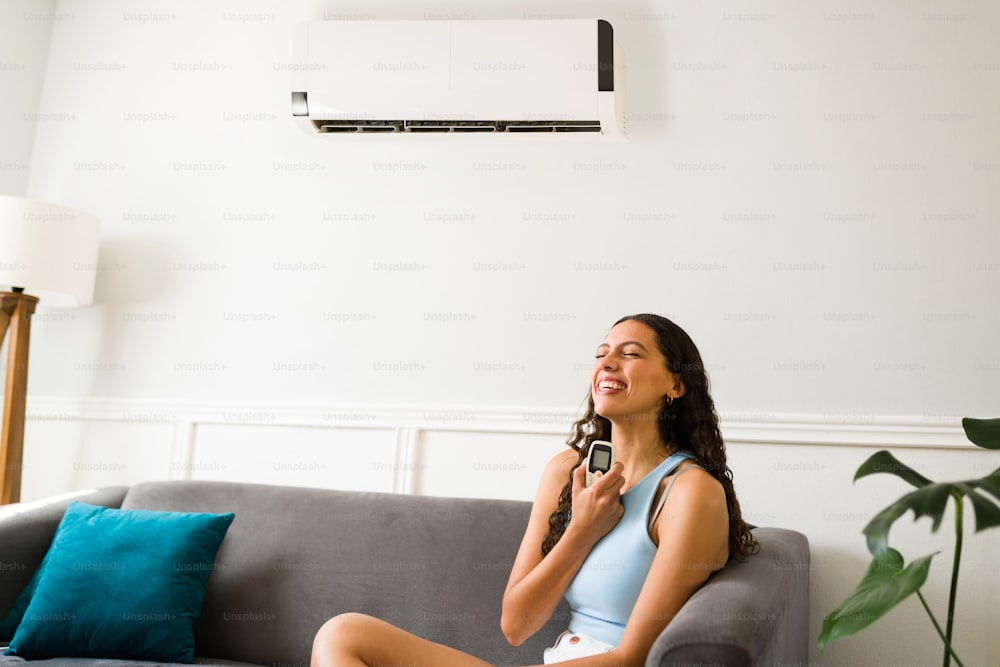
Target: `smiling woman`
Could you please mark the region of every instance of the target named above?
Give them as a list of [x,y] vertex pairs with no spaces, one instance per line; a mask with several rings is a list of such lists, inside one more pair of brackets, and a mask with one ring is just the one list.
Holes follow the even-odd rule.
[[[545,665],[575,658],[575,666],[643,665],[654,641],[686,602],[729,558],[744,559],[758,548],[741,516],[704,366],[697,348],[685,332],[671,321],[656,315],[633,315],[618,320],[598,349],[591,379],[586,413],[574,426],[568,449],[554,456],[543,471],[531,514],[503,596],[501,628],[509,643],[518,646],[545,626],[565,596],[571,610],[569,627],[544,654]],[[397,663],[480,667],[488,663],[451,648],[422,639],[378,619],[359,614],[344,614],[327,621],[315,638],[312,660],[313,667],[342,667]],[[613,442],[617,461],[591,485],[584,484],[586,454],[595,439]]]
[[[708,378],[699,350],[688,334],[671,320],[655,314],[639,314],[624,317],[615,323],[606,340],[597,349],[587,410],[574,427],[574,434],[569,443],[583,462],[591,441],[612,438],[612,414],[618,414],[614,443],[618,446],[627,429],[645,443],[658,437],[671,451],[682,450],[691,451],[706,470],[719,481],[725,491],[730,520],[729,537],[730,555],[740,558],[749,555],[757,548],[743,519],[736,497]],[[553,516],[553,528],[546,543],[550,549],[569,517],[569,494],[571,490],[568,483],[561,494],[559,516]],[[630,377],[636,377],[635,387],[629,392]],[[661,455],[666,456],[669,450],[663,448]],[[661,392],[651,391],[648,383]]]

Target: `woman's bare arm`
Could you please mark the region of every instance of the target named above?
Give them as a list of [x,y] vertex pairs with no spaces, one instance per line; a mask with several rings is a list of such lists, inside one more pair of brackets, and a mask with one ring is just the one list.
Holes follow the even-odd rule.
[[543,559],[541,545],[549,530],[548,518],[558,505],[559,496],[571,470],[578,460],[576,452],[568,450],[553,457],[545,468],[536,496],[527,528],[514,563],[503,598],[501,625],[504,635],[512,645],[519,645],[545,625],[556,609],[577,572],[596,542],[615,526],[624,513],[619,496],[624,482],[620,463],[590,487],[584,487],[585,468],[581,465],[573,472],[573,520],[556,546]]
[[657,553],[626,626],[621,642],[614,652],[624,665],[643,665],[654,641],[686,602],[705,582],[711,574],[724,566],[728,558],[728,512],[724,489],[709,473],[694,468],[679,477],[670,491],[655,526],[658,544]]

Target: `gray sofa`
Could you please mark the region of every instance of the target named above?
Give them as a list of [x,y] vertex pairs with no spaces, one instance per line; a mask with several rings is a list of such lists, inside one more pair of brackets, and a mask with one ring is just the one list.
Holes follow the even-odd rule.
[[[498,665],[539,665],[543,648],[564,628],[568,612],[562,607],[544,629],[520,647],[508,646],[499,629],[500,600],[530,509],[529,502],[392,495],[225,482],[170,481],[101,489],[75,498],[83,502],[111,507],[189,512],[236,513],[210,576],[200,618],[195,627],[197,664],[303,667],[309,664],[312,639],[318,628],[331,616],[352,610],[372,614],[426,637],[466,650]],[[809,549],[804,535],[780,528],[755,528],[762,551],[747,562],[730,564],[698,591],[656,641],[645,665],[763,665],[808,663]],[[9,609],[43,558],[69,499],[47,503],[0,507],[0,619]],[[32,662],[40,667],[110,667],[152,663],[67,657]],[[17,667],[24,659],[0,656],[0,667]]]

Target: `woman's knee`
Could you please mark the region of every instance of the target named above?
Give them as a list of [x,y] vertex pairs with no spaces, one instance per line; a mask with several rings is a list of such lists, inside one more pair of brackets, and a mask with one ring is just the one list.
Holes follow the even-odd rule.
[[366,637],[366,628],[370,629],[371,625],[375,622],[374,618],[360,613],[350,612],[338,615],[328,620],[317,632],[314,642],[314,649],[321,648],[325,650],[336,649],[343,650],[353,648],[358,649],[357,641]]

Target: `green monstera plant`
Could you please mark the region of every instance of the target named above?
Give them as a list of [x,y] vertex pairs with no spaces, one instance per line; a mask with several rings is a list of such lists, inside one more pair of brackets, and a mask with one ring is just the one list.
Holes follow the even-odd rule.
[[[944,644],[943,666],[948,667],[953,657],[957,665],[964,666],[951,643],[958,581],[963,542],[964,500],[968,500],[975,511],[975,533],[1000,525],[1000,468],[979,479],[947,483],[935,483],[904,464],[886,450],[875,454],[862,464],[855,475],[854,480],[877,473],[889,473],[914,486],[916,490],[904,495],[878,513],[863,530],[873,559],[856,589],[824,619],[818,642],[821,653],[828,642],[860,631],[880,618],[911,594],[916,594]],[[888,534],[893,523],[908,511],[913,510],[915,520],[925,516],[932,518],[932,531],[936,532],[940,526],[949,498],[955,501],[955,544],[946,621],[944,629],[935,617],[920,590],[927,578],[934,553],[917,559],[905,565],[902,555],[888,545]],[[1000,449],[1000,419],[965,419],[961,422],[967,438],[977,446],[993,450]]]

